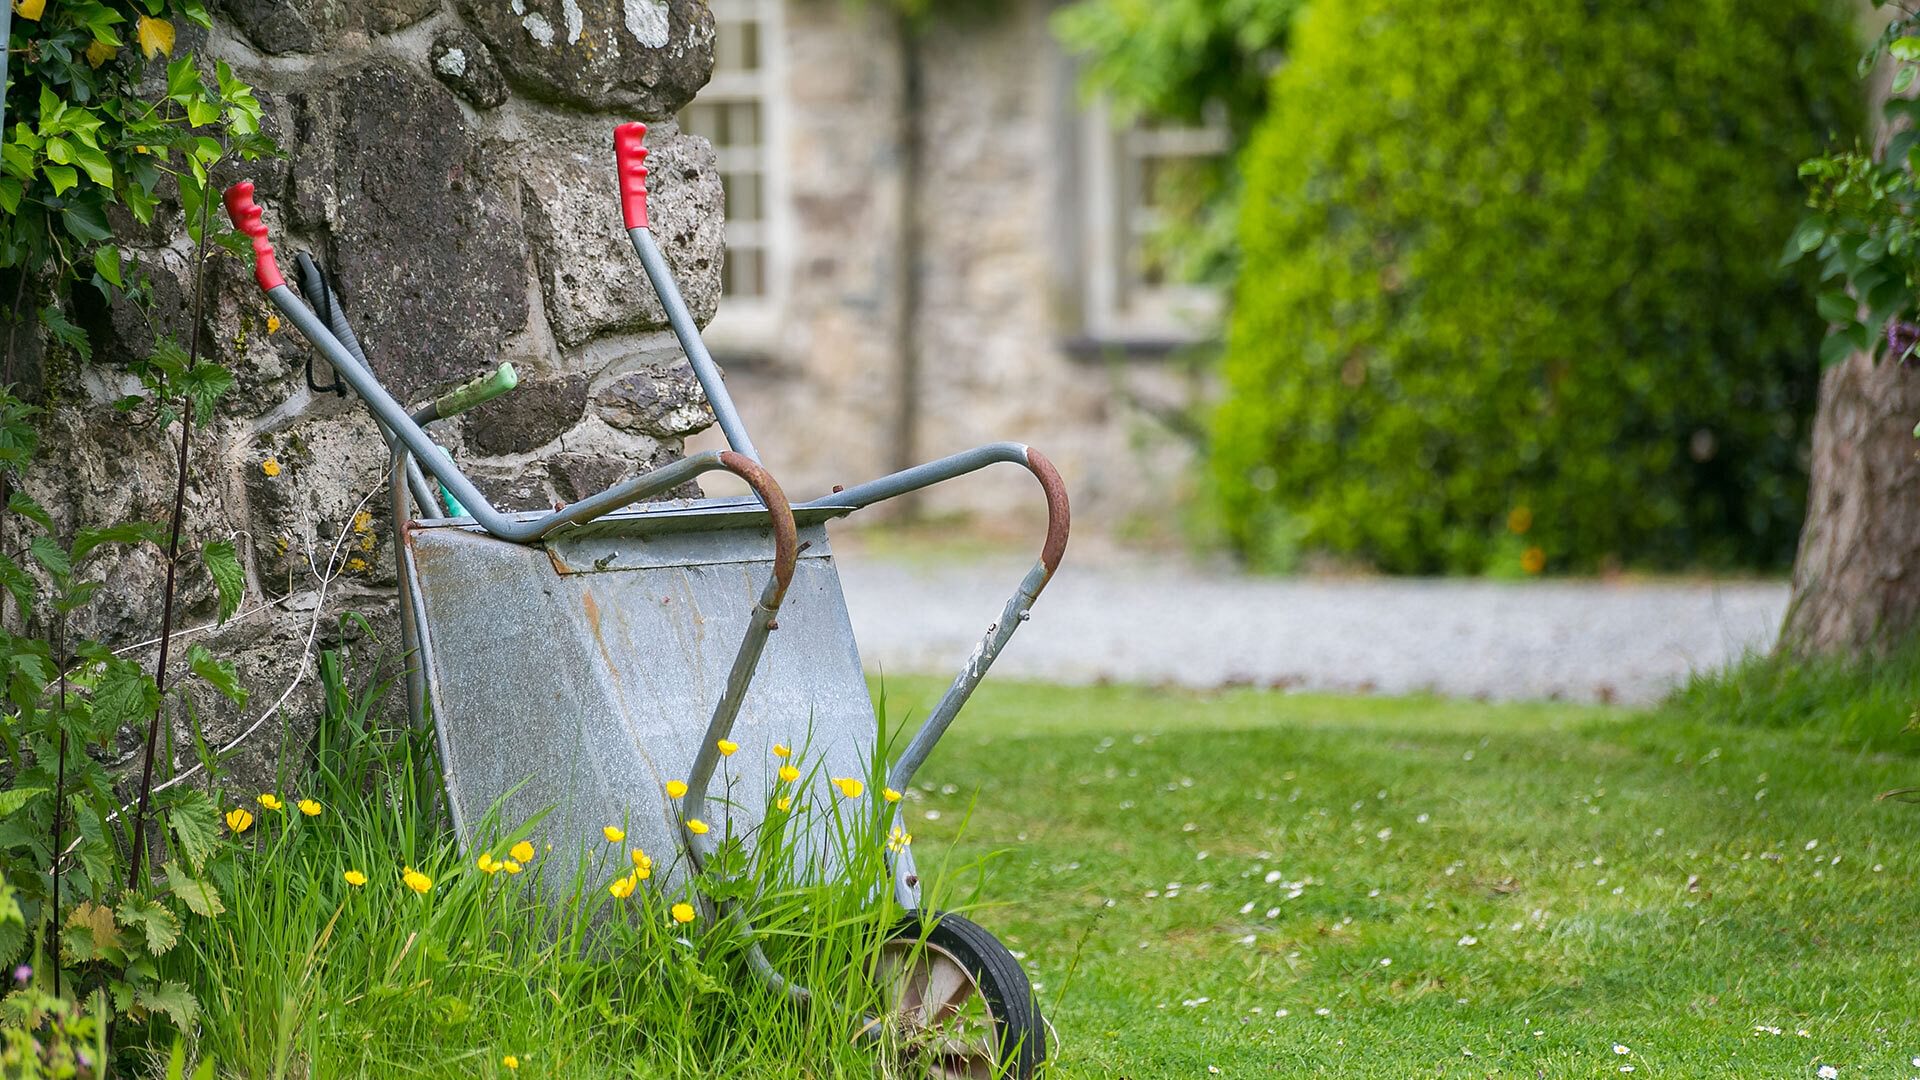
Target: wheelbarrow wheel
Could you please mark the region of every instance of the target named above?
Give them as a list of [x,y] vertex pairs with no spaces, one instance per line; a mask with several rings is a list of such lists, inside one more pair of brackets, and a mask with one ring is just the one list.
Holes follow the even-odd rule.
[[905,1076],[953,1080],[1031,1080],[1046,1057],[1045,1026],[1027,977],[1009,950],[981,926],[955,914],[914,912],[900,922],[882,948],[876,973],[881,998],[884,1051],[898,1058]]

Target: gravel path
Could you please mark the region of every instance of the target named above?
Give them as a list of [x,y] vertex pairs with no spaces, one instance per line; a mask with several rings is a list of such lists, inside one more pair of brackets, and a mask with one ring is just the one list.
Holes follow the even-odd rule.
[[[1654,700],[1693,671],[1717,667],[1771,645],[1789,597],[1784,583],[1504,582],[1408,579],[1282,579],[1247,577],[1098,550],[1074,552],[994,668],[995,675],[1073,683],[1119,681],[1207,688],[1241,684],[1396,694],[1424,691],[1479,698],[1643,702]],[[957,670],[1028,565],[1020,556],[984,556],[942,565],[870,554],[853,545],[838,551],[854,627],[870,670],[947,675]]]

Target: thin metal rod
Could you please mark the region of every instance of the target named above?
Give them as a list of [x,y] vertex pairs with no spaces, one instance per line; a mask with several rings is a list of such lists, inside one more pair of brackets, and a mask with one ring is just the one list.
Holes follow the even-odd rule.
[[268,298],[337,369],[399,443],[404,444],[422,468],[441,482],[481,528],[493,536],[516,543],[534,542],[566,526],[581,524],[712,471],[725,468],[720,450],[700,453],[627,480],[592,497],[531,519],[501,513],[436,445],[368,371],[289,287],[283,284],[268,290]]
[[749,437],[716,364],[701,339],[698,328],[649,229],[638,227],[628,229],[630,239],[661,302],[670,324],[715,414],[717,421],[731,448],[757,462],[760,458]]

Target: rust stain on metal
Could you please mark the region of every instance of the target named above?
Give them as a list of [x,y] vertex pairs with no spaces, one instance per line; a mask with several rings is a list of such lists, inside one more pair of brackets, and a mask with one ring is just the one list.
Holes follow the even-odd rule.
[[721,464],[746,482],[767,508],[775,543],[773,575],[779,586],[770,600],[772,606],[777,608],[791,582],[798,556],[797,529],[789,502],[778,484],[764,468],[750,458],[733,451],[725,451],[720,454]]
[[1065,486],[1057,470],[1046,456],[1029,446],[1026,453],[1028,466],[1041,484],[1048,508],[1048,529],[1040,560],[1051,575],[1058,568],[1066,549],[1070,527],[1070,508]]

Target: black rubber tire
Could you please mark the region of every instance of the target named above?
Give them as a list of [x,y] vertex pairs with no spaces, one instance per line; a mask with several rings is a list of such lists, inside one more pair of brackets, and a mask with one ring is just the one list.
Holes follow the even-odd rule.
[[1046,1057],[1046,1027],[1026,974],[1009,950],[992,934],[974,922],[956,914],[936,912],[930,916],[918,911],[907,914],[893,929],[889,940],[922,940],[951,954],[972,975],[998,1024],[996,1034],[999,1047],[998,1075],[1008,1080],[1033,1080]]

